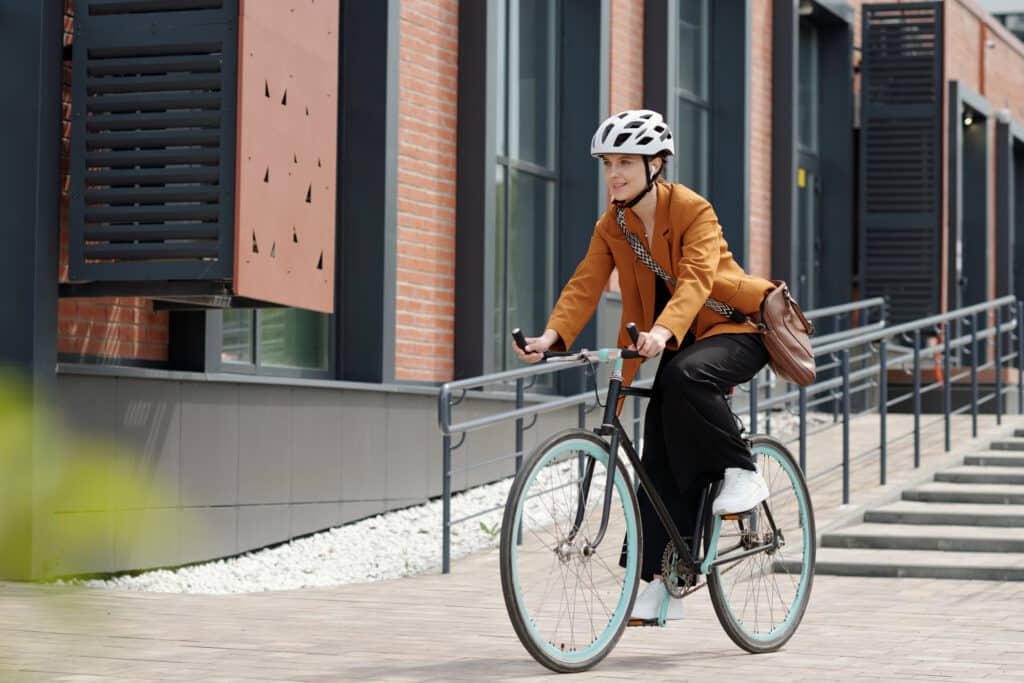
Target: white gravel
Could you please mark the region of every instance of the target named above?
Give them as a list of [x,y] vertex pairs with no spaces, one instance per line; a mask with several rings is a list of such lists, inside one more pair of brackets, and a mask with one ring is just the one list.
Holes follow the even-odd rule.
[[[274,547],[233,558],[173,570],[159,570],[104,580],[75,581],[76,585],[134,591],[215,594],[240,593],[333,586],[410,576],[438,569],[441,564],[442,502],[438,500],[421,505],[383,514]],[[497,543],[502,511],[512,478],[456,494],[452,499],[452,520],[493,507],[498,509],[452,527],[451,556],[453,560]],[[773,434],[782,437],[796,432],[797,420],[791,415],[775,412],[772,417]],[[812,427],[832,419],[812,413]],[[764,429],[763,414],[759,426]]]

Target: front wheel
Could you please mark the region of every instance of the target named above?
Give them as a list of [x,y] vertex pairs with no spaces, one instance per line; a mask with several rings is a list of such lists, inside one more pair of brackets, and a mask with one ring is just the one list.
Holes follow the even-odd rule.
[[[637,590],[642,542],[635,491],[619,465],[616,469],[607,532],[596,549],[589,546],[598,533],[610,461],[608,444],[589,432],[575,430],[557,435],[540,445],[525,462],[510,490],[501,527],[500,560],[502,588],[509,617],[522,644],[537,661],[555,672],[578,672],[592,667],[609,653],[625,629]],[[586,467],[592,461],[594,470],[584,504],[581,497]],[[571,533],[577,518],[581,520],[576,534]]]
[[[723,563],[710,569],[707,580],[713,607],[725,631],[738,646],[752,653],[770,652],[781,648],[797,630],[808,603],[813,580],[816,544],[814,519],[810,496],[803,476],[792,456],[782,444],[769,437],[758,436],[752,440],[752,452],[769,487],[770,497],[747,516],[734,519],[710,516],[705,538]],[[757,548],[772,545],[776,547],[731,561],[727,559]]]

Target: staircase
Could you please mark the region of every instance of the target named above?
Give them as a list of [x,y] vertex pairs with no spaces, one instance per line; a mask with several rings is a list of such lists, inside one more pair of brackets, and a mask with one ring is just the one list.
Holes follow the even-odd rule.
[[1024,581],[1024,429],[1017,429],[1013,437],[992,442],[989,450],[966,456],[962,465],[936,473],[934,481],[903,492],[902,500],[869,510],[864,514],[862,523],[824,534],[818,550],[816,573],[853,576],[904,577]]

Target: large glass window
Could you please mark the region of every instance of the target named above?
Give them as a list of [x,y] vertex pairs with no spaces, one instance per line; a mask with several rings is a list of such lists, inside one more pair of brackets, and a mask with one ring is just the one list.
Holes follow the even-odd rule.
[[511,368],[514,363],[509,344],[511,330],[517,327],[533,331],[541,331],[554,300],[555,195],[557,184],[556,151],[555,143],[558,100],[557,66],[558,4],[555,0],[504,0],[500,4],[498,23],[497,135],[495,245],[494,355],[496,368]]
[[702,194],[707,194],[709,179],[709,153],[711,96],[710,87],[710,0],[679,0],[677,7],[675,101],[675,111],[669,123],[675,133],[676,155],[669,167],[670,177]]
[[799,145],[815,152],[818,148],[818,107],[819,75],[818,34],[815,25],[803,20],[800,24],[799,43],[798,120]]
[[235,309],[223,311],[223,320],[221,361],[224,368],[249,372],[267,370],[273,372],[302,371],[319,371],[326,373],[329,368],[329,315],[295,308],[269,308],[260,310]]

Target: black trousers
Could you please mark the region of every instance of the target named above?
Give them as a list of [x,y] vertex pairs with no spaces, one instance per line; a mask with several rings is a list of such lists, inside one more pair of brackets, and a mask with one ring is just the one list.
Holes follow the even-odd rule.
[[[759,334],[722,334],[695,343],[690,336],[678,351],[664,351],[655,378],[645,418],[643,464],[682,535],[690,537],[696,526],[701,489],[722,477],[724,470],[731,467],[754,469],[753,460],[725,397],[732,387],[749,381],[768,361],[768,355]],[[655,573],[661,573],[661,559],[669,538],[644,490],[641,486],[638,494],[644,544],[640,576],[648,582]]]

